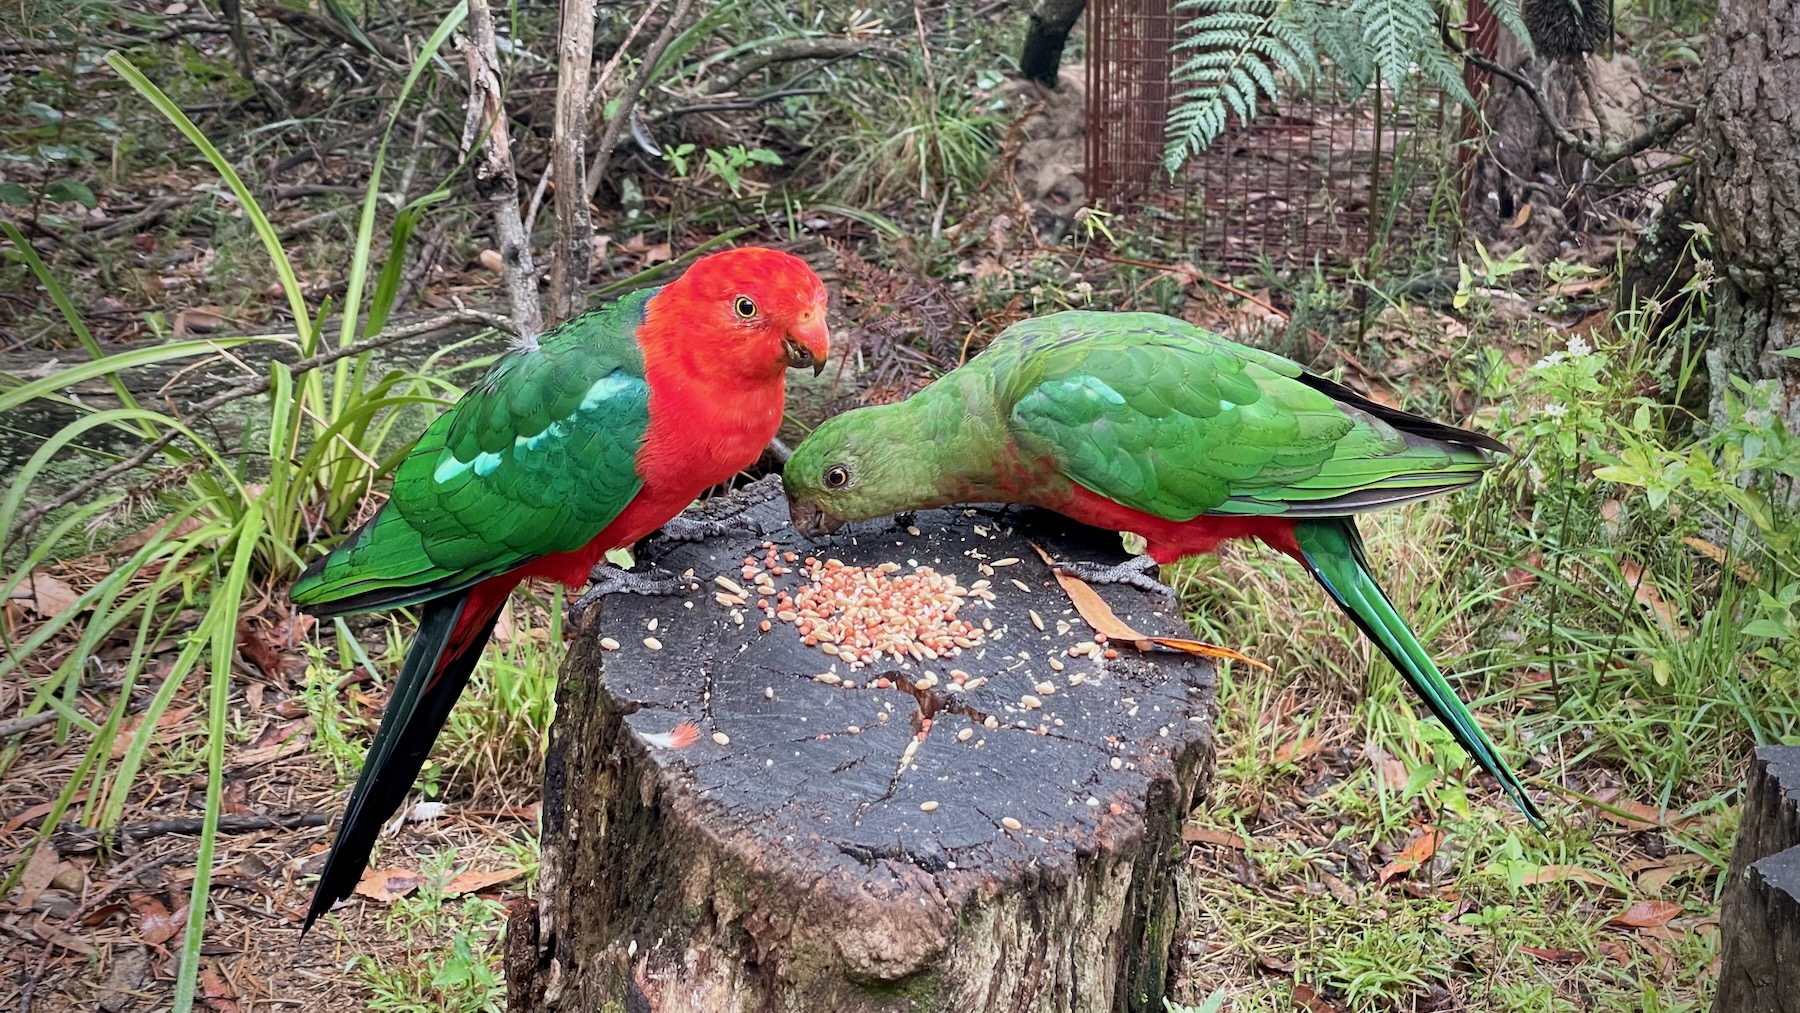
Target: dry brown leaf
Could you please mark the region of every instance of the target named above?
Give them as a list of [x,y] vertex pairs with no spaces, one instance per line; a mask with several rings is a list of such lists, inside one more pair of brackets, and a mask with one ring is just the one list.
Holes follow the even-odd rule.
[[203,527],[204,521],[190,515],[184,517],[172,527],[166,519],[155,521],[117,543],[111,551],[114,555],[134,553],[148,544],[154,539],[165,536],[172,540],[180,539]]
[[366,870],[353,892],[381,903],[389,903],[414,891],[426,882],[426,878],[417,872],[396,868],[380,870]]
[[222,804],[225,812],[233,814],[242,814],[249,811],[248,798],[248,785],[246,781],[240,778],[234,778],[227,781],[224,787],[222,795]]
[[[1726,566],[1729,560],[1726,550],[1704,539],[1694,536],[1684,537],[1684,543],[1705,555],[1719,566]],[[1755,569],[1739,559],[1731,568],[1740,581],[1753,586],[1760,583]]]
[[20,880],[21,891],[16,907],[21,910],[29,910],[36,902],[45,889],[49,887],[55,876],[60,863],[60,857],[56,849],[47,840],[40,843],[27,863]]
[[470,893],[477,893],[507,883],[524,875],[527,870],[523,867],[514,867],[509,869],[481,872],[470,870],[457,875],[445,888],[446,897]]
[[12,591],[10,598],[20,601],[41,618],[47,620],[55,618],[74,606],[80,596],[69,584],[57,577],[40,571],[33,571],[28,578]]
[[292,741],[257,749],[249,749],[237,754],[233,759],[233,765],[242,768],[266,763],[286,758],[303,752],[310,748],[309,739],[299,738]]
[[1701,855],[1690,855],[1675,856],[1643,868],[1637,875],[1636,883],[1640,892],[1653,895],[1661,893],[1673,880],[1711,866],[1710,862]]
[[85,940],[50,925],[40,916],[33,927],[37,935],[46,942],[69,951],[91,957],[98,956],[99,950]]
[[1552,285],[1550,290],[1555,294],[1567,297],[1574,297],[1592,294],[1603,290],[1612,284],[1613,275],[1608,273],[1588,277],[1574,278]]
[[1640,565],[1628,558],[1621,558],[1619,562],[1620,571],[1627,583],[1633,587],[1636,600],[1650,609],[1673,635],[1679,638],[1687,636],[1689,631],[1680,623],[1679,614],[1663,597],[1653,581]]
[[1526,201],[1520,207],[1517,213],[1508,223],[1509,228],[1515,230],[1523,229],[1530,220],[1532,215],[1533,205]]
[[[1632,830],[1665,829],[1681,829],[1697,821],[1699,817],[1690,817],[1671,819],[1667,810],[1658,810],[1646,804],[1633,801],[1619,801],[1615,799],[1606,803],[1609,808],[1596,808],[1596,812],[1604,819]],[[1623,810],[1616,812],[1610,810]]]
[[1273,761],[1277,764],[1297,762],[1311,757],[1321,752],[1322,744],[1318,737],[1308,736],[1296,742],[1287,742],[1276,748],[1273,755]]
[[237,629],[237,650],[244,660],[262,672],[265,677],[280,682],[285,682],[283,659],[262,631],[253,628],[247,620],[240,620]]
[[235,991],[218,971],[216,966],[210,962],[201,969],[199,983],[201,993],[206,1006],[217,1013],[238,1013],[240,1009]]
[[1652,900],[1635,902],[1624,912],[1607,921],[1609,925],[1638,928],[1650,928],[1662,926],[1682,912],[1682,906],[1675,902]]
[[1616,939],[1608,939],[1598,942],[1597,949],[1619,967],[1627,967],[1631,962],[1631,955],[1628,947],[1622,942]]
[[[143,714],[121,723],[113,742],[112,753],[114,759],[122,758],[129,750],[132,742],[142,724]],[[157,723],[157,731],[161,733],[173,729],[197,710],[198,704],[192,704],[187,706],[165,710]]]
[[1430,861],[1442,843],[1444,834],[1433,826],[1427,825],[1421,828],[1421,833],[1416,837],[1390,862],[1381,869],[1378,876],[1378,885],[1384,886],[1394,879],[1406,874]]
[[218,307],[208,306],[197,306],[182,309],[177,312],[172,324],[175,335],[182,336],[210,333],[224,328],[228,322],[223,312]]
[[1246,851],[1250,845],[1242,837],[1229,831],[1204,827],[1189,823],[1182,826],[1182,840],[1187,843],[1202,843],[1229,847]]
[[1522,878],[1521,886],[1533,886],[1568,880],[1574,880],[1607,889],[1620,890],[1619,886],[1599,873],[1579,866],[1569,865],[1547,865],[1539,867]]
[[1201,656],[1239,661],[1267,670],[1272,670],[1269,666],[1229,648],[1185,638],[1163,637],[1150,637],[1137,632],[1119,618],[1093,588],[1079,578],[1056,569],[1054,562],[1045,551],[1034,543],[1030,543],[1053,573],[1081,616],[1089,625],[1108,639],[1129,643],[1145,652],[1154,645]]
[[1572,966],[1586,963],[1586,956],[1582,953],[1574,950],[1525,946],[1520,948],[1523,952],[1550,963]]
[[[6,836],[23,827],[32,820],[48,815],[57,805],[53,800],[31,806],[13,816],[4,826],[0,826],[0,836]],[[72,798],[71,804],[86,801],[87,791],[80,791]]]
[[148,895],[134,895],[130,898],[133,908],[138,912],[138,930],[140,938],[147,944],[160,945],[170,940],[182,929],[186,908],[181,915],[174,914],[159,900]]
[[1341,1013],[1342,1007],[1325,1000],[1312,986],[1302,983],[1295,983],[1291,995],[1292,1006],[1310,1013]]
[[1623,503],[1617,499],[1608,499],[1601,504],[1600,511],[1603,527],[1609,537],[1616,539],[1622,531],[1623,519]]

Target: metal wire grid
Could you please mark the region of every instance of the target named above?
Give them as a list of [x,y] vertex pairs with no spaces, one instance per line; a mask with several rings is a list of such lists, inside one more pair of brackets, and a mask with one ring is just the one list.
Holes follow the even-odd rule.
[[1087,11],[1086,179],[1089,194],[1110,210],[1131,212],[1195,262],[1241,269],[1267,264],[1288,269],[1314,264],[1342,266],[1367,255],[1373,237],[1382,236],[1387,253],[1437,239],[1439,215],[1448,223],[1462,193],[1444,193],[1439,170],[1476,123],[1444,115],[1448,98],[1435,90],[1415,89],[1403,100],[1384,88],[1380,103],[1367,95],[1353,104],[1329,67],[1311,96],[1291,96],[1247,125],[1233,116],[1225,133],[1184,167],[1180,179],[1171,182],[1161,169],[1165,122],[1175,94],[1168,78],[1179,55],[1172,51],[1182,19],[1169,0],[1090,0]]

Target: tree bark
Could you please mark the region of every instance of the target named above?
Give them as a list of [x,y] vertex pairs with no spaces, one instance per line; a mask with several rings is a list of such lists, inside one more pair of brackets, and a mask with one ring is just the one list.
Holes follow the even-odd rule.
[[519,210],[519,189],[511,152],[508,123],[502,97],[493,17],[487,0],[469,0],[469,35],[458,38],[457,46],[464,52],[470,78],[470,101],[461,145],[466,154],[478,143],[483,146],[474,173],[477,195],[492,205],[495,227],[495,238],[502,261],[502,275],[508,291],[512,319],[521,337],[530,338],[543,330],[543,315],[537,291],[537,272]]
[[1019,63],[1022,76],[1052,89],[1056,88],[1062,57],[1067,39],[1085,9],[1086,0],[1040,0],[1031,12]]
[[586,289],[591,270],[593,229],[589,212],[585,179],[585,140],[588,127],[588,91],[593,52],[595,0],[562,0],[558,76],[552,146],[552,177],[555,182],[555,242],[551,263],[548,319],[551,324],[574,316],[586,309]]
[[1753,759],[1740,823],[1721,902],[1721,970],[1713,1013],[1795,1013],[1800,1010],[1800,747],[1771,746],[1758,749]]
[[1714,290],[1714,334],[1706,357],[1712,390],[1712,421],[1721,422],[1729,376],[1770,381],[1777,387],[1776,409],[1792,432],[1800,432],[1800,359],[1781,357],[1779,351],[1800,348],[1800,114],[1800,50],[1791,43],[1800,31],[1800,0],[1721,0],[1714,18],[1705,69],[1706,96],[1700,119],[1701,156],[1696,177],[1701,218],[1709,226],[1721,283]]
[[[940,510],[848,527],[826,543],[806,543],[788,526],[777,480],[769,479],[712,506],[765,532],[681,544],[652,539],[642,558],[704,586],[681,599],[613,596],[579,636],[564,666],[546,766],[541,887],[536,914],[515,910],[506,963],[512,1011],[948,1011],[1161,1011],[1178,919],[1174,879],[1183,857],[1180,827],[1211,767],[1212,667],[1190,657],[1121,647],[1115,660],[1065,650],[1092,637],[1027,540],[1063,559],[1120,559],[1118,539],[1033,512]],[[993,607],[969,599],[960,616],[991,621],[987,640],[953,658],[851,670],[802,640],[779,616],[764,634],[755,607],[739,626],[713,595],[768,544],[853,565],[917,561],[951,574],[991,561]],[[1121,616],[1144,632],[1187,634],[1179,619],[1150,612],[1161,603],[1131,588],[1097,588]],[[700,728],[692,744],[676,748],[666,737],[688,721]],[[815,677],[830,665],[855,686]],[[511,948],[513,938],[535,942],[535,955]]]

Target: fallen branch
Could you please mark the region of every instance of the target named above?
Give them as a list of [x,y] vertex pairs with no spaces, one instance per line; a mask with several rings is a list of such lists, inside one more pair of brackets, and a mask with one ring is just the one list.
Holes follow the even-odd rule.
[[[55,831],[50,840],[62,854],[97,846],[103,838],[138,841],[170,834],[196,835],[204,832],[205,820],[201,816],[151,821],[124,825],[109,833],[104,833],[98,828],[77,827]],[[225,814],[218,817],[217,830],[221,833],[241,833],[277,829],[291,829],[325,826],[329,821],[329,814],[321,812],[297,812],[271,815],[253,814]]]
[[[1479,69],[1505,79],[1529,98],[1544,122],[1558,142],[1572,149],[1601,169],[1635,156],[1648,149],[1665,144],[1693,121],[1693,114],[1686,110],[1677,110],[1668,118],[1620,144],[1604,147],[1575,134],[1558,120],[1541,90],[1522,75],[1488,59],[1472,48],[1462,48],[1461,56]],[[1445,44],[1457,49],[1446,28],[1443,33]]]
[[693,0],[678,0],[668,20],[644,54],[637,74],[620,96],[613,114],[608,118],[586,180],[586,196],[591,200],[597,192],[614,148],[618,143],[626,123],[635,109],[640,96],[649,83],[649,79],[693,5]]
[[833,37],[815,37],[785,40],[775,43],[734,64],[728,72],[712,80],[705,88],[706,94],[718,94],[730,91],[749,76],[774,64],[809,59],[838,59],[855,56],[876,55],[876,48],[863,41]]
[[36,714],[0,720],[0,738],[6,738],[57,720],[58,712],[46,710]]
[[[301,360],[290,369],[295,377],[347,358],[401,341],[458,325],[478,325],[511,332],[514,328],[505,318],[478,310],[461,309],[456,312],[393,328],[373,337]],[[48,502],[25,511],[15,527],[14,540],[24,539],[43,517],[56,510],[74,503],[118,477],[143,465],[182,434],[180,430],[172,428],[147,443],[131,456],[88,477]],[[231,402],[267,392],[273,383],[269,375],[236,386],[191,406],[188,415],[203,416]]]
[[825,88],[791,88],[771,92],[749,98],[696,104],[663,111],[650,118],[651,123],[663,122],[687,115],[705,112],[746,111],[790,97],[828,94]]

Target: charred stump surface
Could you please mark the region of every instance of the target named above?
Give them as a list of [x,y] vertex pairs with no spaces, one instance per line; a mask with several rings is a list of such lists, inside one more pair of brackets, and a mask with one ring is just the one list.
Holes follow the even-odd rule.
[[1795,1013],[1800,1010],[1800,746],[1771,746],[1758,749],[1752,763],[1738,834],[1721,903],[1722,962],[1714,1013]]
[[[1068,1011],[1160,1009],[1177,916],[1173,875],[1183,856],[1179,828],[1212,764],[1213,669],[1206,662],[1172,653],[1067,654],[1094,638],[1029,542],[1061,560],[1119,561],[1119,539],[1040,512],[950,509],[849,526],[825,542],[807,542],[789,527],[778,485],[767,479],[731,502],[764,533],[689,543],[651,542],[638,566],[690,573],[697,588],[680,597],[610,596],[596,612],[564,665],[546,774],[543,877],[535,924],[527,907],[514,915],[516,941],[507,955],[512,1010]],[[763,633],[754,588],[738,626],[714,576],[740,584],[745,557],[764,558],[766,545],[851,566],[926,565],[971,587],[985,577],[995,600],[967,599],[958,616],[989,627],[982,643],[952,658],[851,667],[804,643],[794,625],[776,618]],[[1146,634],[1189,634],[1165,602],[1132,588],[1097,588],[1121,618]],[[697,741],[678,747],[665,738],[687,721],[699,726]],[[799,565],[776,583],[790,591],[807,578]]]

